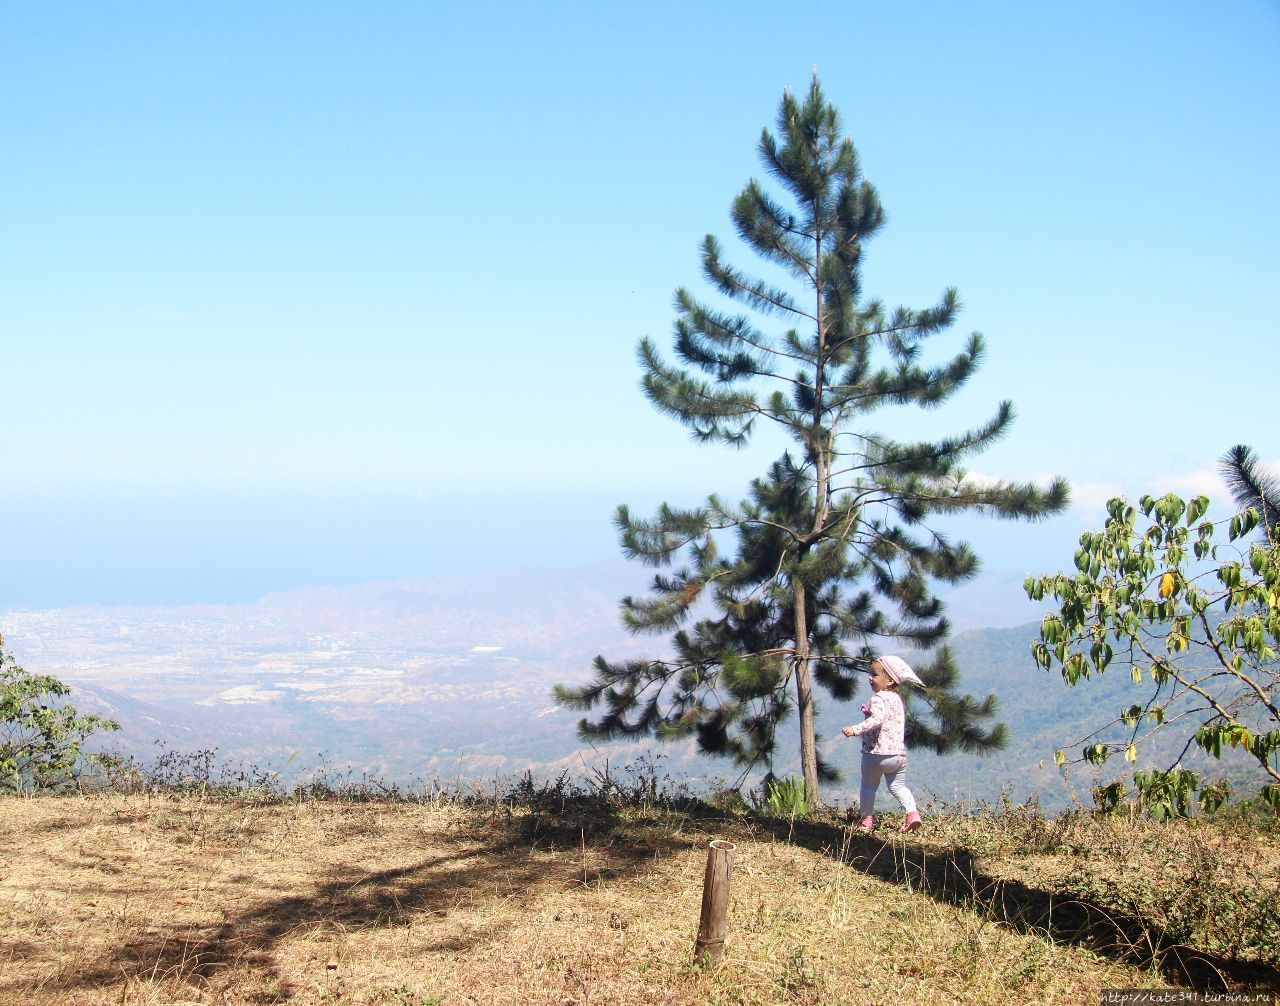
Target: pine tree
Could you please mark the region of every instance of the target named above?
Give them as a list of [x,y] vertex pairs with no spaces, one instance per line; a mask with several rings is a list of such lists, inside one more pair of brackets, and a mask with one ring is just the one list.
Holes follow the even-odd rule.
[[875,655],[905,645],[929,653],[916,669],[927,685],[924,710],[909,702],[908,743],[937,750],[982,750],[1003,744],[1004,725],[985,726],[995,711],[994,695],[980,701],[957,693],[957,670],[943,642],[950,628],[930,582],[959,583],[975,575],[979,562],[967,543],[952,542],[928,526],[930,517],[966,511],[1030,520],[1058,511],[1068,502],[1066,484],[1058,479],[1048,488],[967,478],[961,462],[1007,432],[1014,412],[1006,401],[984,426],[933,442],[907,442],[867,429],[864,419],[886,405],[936,406],[951,397],[975,371],[984,352],[976,332],[954,359],[935,367],[920,362],[925,340],[951,327],[959,306],[953,289],[934,308],[887,310],[880,301],[863,299],[861,249],[885,222],[881,204],[815,75],[804,101],[786,92],[777,113],[777,138],[766,127],[758,145],[764,167],[790,198],[793,210],[752,179],[732,203],[731,221],[746,246],[790,279],[781,284],[747,275],[725,261],[719,241],[706,236],[701,267],[712,288],[746,312],[720,311],[682,288],[675,294],[674,363],[666,361],[647,337],[638,346],[643,391],[657,408],[685,425],[698,441],[744,447],[760,424],[776,424],[795,445],[750,484],[747,500],[732,505],[712,494],[704,505],[683,510],[664,503],[652,519],[638,519],[624,504],[615,514],[624,554],[658,568],[649,596],[623,598],[623,622],[633,633],[672,634],[670,657],[615,663],[597,656],[592,683],[555,689],[561,704],[602,714],[579,722],[580,736],[596,740],[651,734],[670,739],[694,735],[703,753],[730,756],[745,771],[772,767],[781,722],[798,712],[805,797],[816,807],[820,778],[839,778],[816,754],[814,682],[839,702],[855,696],[859,674]]

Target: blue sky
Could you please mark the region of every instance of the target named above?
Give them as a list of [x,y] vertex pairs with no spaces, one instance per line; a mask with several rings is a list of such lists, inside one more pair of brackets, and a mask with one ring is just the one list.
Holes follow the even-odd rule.
[[640,397],[633,352],[640,335],[668,338],[673,289],[698,282],[697,245],[708,231],[729,240],[728,202],[759,167],[753,147],[785,87],[803,88],[815,64],[888,210],[889,226],[867,250],[866,291],[920,307],[954,284],[966,307],[954,332],[936,339],[935,359],[952,354],[974,328],[989,339],[987,366],[948,407],[925,415],[885,414],[884,425],[900,435],[955,432],[1012,398],[1020,416],[1012,433],[971,467],[1008,478],[1063,474],[1079,488],[1074,513],[1031,529],[985,523],[963,528],[994,573],[1068,557],[1109,493],[1211,487],[1213,460],[1237,441],[1277,459],[1273,298],[1280,253],[1280,6],[1273,3],[845,4],[270,4],[5,4],[0,19],[0,377],[3,381],[0,607],[238,600],[287,587],[542,562],[589,563],[614,557],[611,507],[734,493],[775,454],[767,441],[742,454],[696,446]]

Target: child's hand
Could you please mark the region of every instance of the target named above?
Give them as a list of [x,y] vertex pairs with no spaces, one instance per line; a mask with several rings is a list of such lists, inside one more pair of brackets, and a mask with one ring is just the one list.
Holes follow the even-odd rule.
[[845,726],[841,731],[844,736],[848,737],[852,737],[856,736],[855,728],[852,726]]

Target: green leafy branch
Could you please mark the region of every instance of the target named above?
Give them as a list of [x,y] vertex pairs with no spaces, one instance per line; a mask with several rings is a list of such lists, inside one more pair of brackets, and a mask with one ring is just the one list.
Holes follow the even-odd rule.
[[102,763],[104,757],[84,752],[83,744],[94,732],[119,729],[117,722],[95,715],[80,715],[74,707],[59,701],[69,693],[67,687],[55,677],[28,673],[4,649],[4,640],[0,635],[0,792],[57,788],[75,781],[77,767],[84,763]]
[[[1077,574],[1029,577],[1023,586],[1033,601],[1053,597],[1059,610],[1045,615],[1031,655],[1045,671],[1056,667],[1070,686],[1106,672],[1114,663],[1127,667],[1134,686],[1148,682],[1151,692],[1143,704],[1130,704],[1117,717],[1082,739],[1079,761],[1102,765],[1115,753],[1136,764],[1141,744],[1156,733],[1193,723],[1180,754],[1167,768],[1133,775],[1139,804],[1156,816],[1187,814],[1191,796],[1198,792],[1201,808],[1210,810],[1226,799],[1226,784],[1205,785],[1180,762],[1193,745],[1215,758],[1235,751],[1256,763],[1269,779],[1260,795],[1280,813],[1280,712],[1275,699],[1280,681],[1280,546],[1269,533],[1260,542],[1243,539],[1259,525],[1259,512],[1252,507],[1223,521],[1204,520],[1210,502],[1203,495],[1186,502],[1172,493],[1158,499],[1144,495],[1136,509],[1120,498],[1110,500],[1105,528],[1083,534],[1074,559]],[[1124,795],[1123,785],[1114,782],[1098,791],[1102,805],[1115,805]],[[1098,738],[1118,724],[1127,732],[1122,741],[1103,741]],[[1059,767],[1068,763],[1065,749],[1054,753]],[[1225,528],[1227,542],[1214,541]]]

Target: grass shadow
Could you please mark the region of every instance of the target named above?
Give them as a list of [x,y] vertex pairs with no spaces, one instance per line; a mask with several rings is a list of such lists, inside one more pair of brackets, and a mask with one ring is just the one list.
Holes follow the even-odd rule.
[[[278,965],[280,947],[287,939],[307,930],[339,933],[412,926],[426,929],[420,952],[456,956],[500,937],[493,927],[458,930],[446,922],[458,905],[477,906],[499,902],[532,903],[544,895],[576,885],[625,879],[648,867],[656,853],[675,853],[695,843],[661,831],[638,839],[608,812],[560,816],[534,814],[489,820],[485,836],[473,832],[433,836],[434,853],[409,865],[370,871],[357,861],[340,864],[326,879],[306,892],[261,900],[211,929],[201,931],[176,924],[156,927],[115,946],[60,980],[63,990],[103,988],[129,982],[175,981],[201,990],[219,990],[232,980],[242,1001],[285,1002],[299,991]],[[536,855],[556,850],[570,852],[579,846],[592,853],[594,861],[607,852],[606,862],[587,868],[579,857]],[[439,922],[439,938],[432,941],[429,928]]]
[[763,826],[776,837],[827,856],[887,883],[907,886],[942,903],[984,915],[1021,933],[1046,937],[1057,943],[1077,946],[1119,962],[1140,967],[1155,967],[1163,978],[1202,990],[1280,989],[1280,970],[1274,964],[1231,959],[1193,947],[1177,944],[1150,921],[1087,897],[1032,886],[1023,882],[992,875],[981,868],[973,853],[962,847],[939,848],[862,834],[854,827],[809,820],[792,823],[766,821]]

